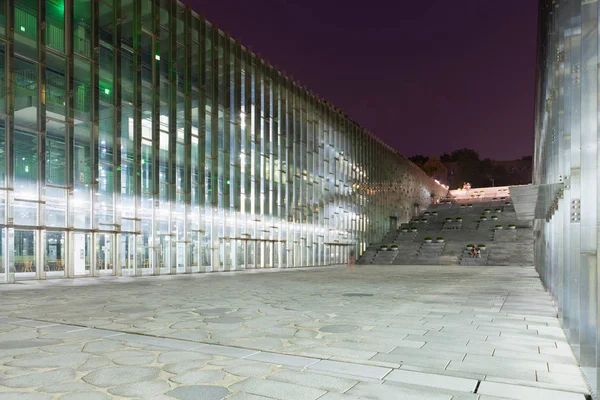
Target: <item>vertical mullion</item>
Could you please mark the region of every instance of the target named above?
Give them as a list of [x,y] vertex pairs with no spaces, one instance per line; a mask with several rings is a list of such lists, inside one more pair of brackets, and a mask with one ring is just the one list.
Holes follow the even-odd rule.
[[[228,34],[220,38],[223,44],[223,80],[222,84],[224,94],[223,97],[223,146],[222,159],[219,160],[223,176],[222,181],[223,188],[222,192],[223,204],[223,215],[228,216],[231,207],[230,188],[228,183],[230,179],[230,167],[231,163],[230,156],[230,136],[231,124],[230,120],[231,116],[231,103],[230,92],[231,88],[230,69],[230,64],[231,60],[230,53],[231,40]],[[229,237],[228,231],[232,227],[227,225],[228,218],[224,218],[224,237]]]
[[[66,85],[65,89],[66,99],[66,126],[65,135],[66,157],[65,161],[66,171],[66,185],[68,189],[66,207],[66,227],[71,229],[74,225],[74,214],[73,210],[74,196],[74,167],[73,163],[74,151],[74,112],[73,89],[74,66],[73,45],[73,23],[74,13],[73,0],[67,0],[65,6],[65,32],[69,32],[65,37],[66,71]],[[72,251],[72,240],[68,234],[65,241],[66,245],[67,263],[65,263],[65,277],[74,277],[74,255]]]
[[191,109],[192,105],[191,101],[192,97],[191,55],[192,53],[192,28],[191,30],[192,16],[190,10],[186,7],[185,11],[184,22],[185,48],[185,58],[184,75],[185,83],[184,116],[185,120],[184,125],[184,189],[184,215],[183,219],[184,227],[183,231],[184,249],[184,267],[186,273],[190,273],[192,261],[190,257],[191,244],[190,223],[188,216],[192,214],[191,199],[191,157],[192,143],[191,139],[192,115]]
[[152,261],[152,274],[160,274],[160,266],[158,256],[158,250],[160,243],[158,232],[157,213],[160,202],[160,134],[160,56],[156,59],[156,55],[160,55],[160,6],[158,2],[152,1],[152,17],[153,23],[152,28],[154,56],[153,61],[154,62],[152,74],[153,78],[152,117],[152,197],[153,201],[152,214],[152,225],[151,229],[152,233],[152,250],[153,254]]
[[6,80],[6,111],[7,113],[5,125],[6,144],[6,155],[5,159],[7,196],[6,197],[6,212],[5,219],[1,222],[6,222],[8,226],[4,231],[6,235],[6,239],[3,250],[4,258],[5,282],[10,283],[14,282],[15,277],[14,248],[14,150],[14,15],[15,9],[14,0],[7,1],[6,18],[6,35],[7,39],[6,48],[6,70],[10,78]]
[[134,68],[136,72],[133,77],[134,81],[133,83],[134,97],[133,112],[134,164],[135,162],[134,183],[135,231],[140,233],[136,240],[136,254],[134,264],[135,268],[134,275],[141,275],[144,265],[140,265],[142,252],[141,248],[141,217],[140,213],[142,205],[141,201],[142,197],[141,173],[142,173],[141,163],[142,157],[142,128],[141,124],[142,116],[142,71],[141,48],[142,26],[141,19],[141,0],[134,0],[134,25],[132,29],[133,41],[133,56]]
[[[120,16],[121,4],[121,0],[113,0],[113,24],[115,31],[113,37],[113,52],[114,56],[113,77],[113,124],[113,192],[112,196],[113,200],[113,229],[118,232],[121,232],[121,171],[122,165],[121,154],[122,132],[121,124],[122,122],[122,110],[121,106],[122,102],[121,69],[121,25],[118,21]],[[113,256],[115,259],[113,263],[113,275],[121,275],[120,248],[120,235],[116,235],[113,244]]]
[[[38,100],[37,126],[38,134],[36,134],[38,154],[37,176],[38,182],[37,186],[38,192],[37,217],[36,226],[45,226],[45,205],[46,173],[45,169],[46,159],[46,62],[46,0],[38,0],[38,23],[37,27],[38,49]],[[42,250],[44,247],[40,244],[45,236],[45,229],[41,229],[38,233],[36,240],[36,275],[38,279],[45,279],[45,254]]]
[[235,131],[231,133],[234,143],[234,154],[232,154],[233,166],[234,174],[231,180],[232,195],[233,203],[233,209],[236,213],[240,211],[240,164],[241,142],[241,98],[241,47],[239,43],[235,43],[235,60],[236,58],[234,76],[234,101],[231,112],[234,114],[234,125]]
[[168,206],[168,230],[167,234],[168,242],[168,274],[176,273],[176,238],[174,219],[173,215],[176,210],[177,204],[177,180],[176,176],[177,172],[177,85],[177,40],[176,17],[176,5],[175,1],[169,1],[168,5],[169,57],[168,63],[169,101],[168,109],[169,121],[169,125],[168,174],[167,182],[169,203]]

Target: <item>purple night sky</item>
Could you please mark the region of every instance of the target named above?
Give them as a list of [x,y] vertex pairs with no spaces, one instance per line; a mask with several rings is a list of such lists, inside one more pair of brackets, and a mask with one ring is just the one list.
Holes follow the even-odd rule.
[[394,147],[405,156],[417,154],[434,155],[464,147],[474,148],[483,156],[505,161],[533,153],[533,109],[537,22],[537,0],[508,0],[501,2],[478,0],[449,1],[445,0],[372,0],[368,2],[331,0],[185,0],[194,9],[275,66],[320,96],[331,101],[361,125]]

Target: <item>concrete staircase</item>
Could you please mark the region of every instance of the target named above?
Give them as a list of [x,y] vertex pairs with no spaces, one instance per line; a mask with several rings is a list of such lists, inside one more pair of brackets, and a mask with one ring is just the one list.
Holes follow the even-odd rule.
[[[414,218],[408,223],[404,223],[396,230],[389,232],[381,242],[368,248],[359,260],[358,264],[382,264],[403,265],[426,264],[478,266],[485,265],[533,265],[533,240],[532,223],[517,220],[507,188],[486,188],[473,190],[456,198],[431,206],[422,214]],[[466,244],[485,244],[487,249],[481,252],[481,258],[469,258]],[[381,245],[397,245],[399,249],[382,251]],[[444,243],[435,243],[437,237],[444,237]],[[424,243],[426,237],[433,238],[434,243]],[[498,229],[496,225],[501,225],[503,229]],[[417,228],[415,233],[409,228]],[[508,228],[514,224],[514,229]]]
[[439,243],[434,242],[430,243],[423,243],[420,248],[417,257],[419,264],[428,264],[439,265],[440,261],[440,257],[444,249],[445,243]]
[[474,258],[469,255],[469,250],[465,249],[462,254],[462,257],[460,263],[461,266],[478,266],[487,265],[487,261],[489,256],[487,249],[480,252],[480,257]]

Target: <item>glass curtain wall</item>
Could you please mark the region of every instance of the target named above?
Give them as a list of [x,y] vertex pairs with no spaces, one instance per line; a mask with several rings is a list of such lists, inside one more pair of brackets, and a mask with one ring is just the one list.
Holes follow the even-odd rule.
[[375,138],[327,101],[318,98],[179,2],[168,0],[0,0],[0,281],[80,276],[166,274],[334,264],[346,262],[351,251],[359,256],[371,242],[379,241],[389,228],[388,217],[395,213],[408,220],[416,202],[426,206],[432,193],[445,196],[443,189],[387,145]]
[[589,1],[542,0],[539,11],[535,135],[534,184],[564,184],[554,202],[553,213],[544,220],[537,220],[535,224],[536,246],[536,266],[544,282],[555,298],[563,325],[573,349],[592,388],[598,388],[598,367],[600,363],[598,321],[599,304],[598,289],[598,189],[598,133],[599,81],[598,68],[599,56],[598,3]]

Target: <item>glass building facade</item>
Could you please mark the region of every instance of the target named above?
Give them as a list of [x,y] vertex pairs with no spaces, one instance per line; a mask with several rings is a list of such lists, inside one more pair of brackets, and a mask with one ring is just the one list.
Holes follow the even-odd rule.
[[600,97],[599,52],[599,7],[597,1],[577,0],[541,0],[539,18],[535,121],[534,183],[552,188],[541,207],[548,210],[545,218],[535,221],[536,248],[536,266],[546,286],[553,295],[566,333],[591,388],[595,391],[598,386],[600,358],[599,305],[599,271],[598,246],[600,221],[599,204],[600,197],[598,144],[599,140]]
[[425,206],[433,196],[445,195],[444,190],[399,154],[346,117],[344,113],[285,76],[183,4],[172,0],[0,0],[0,281],[76,276],[167,274],[335,264],[345,262],[353,251],[357,255],[388,231],[392,214],[407,221],[415,212],[415,205]]

